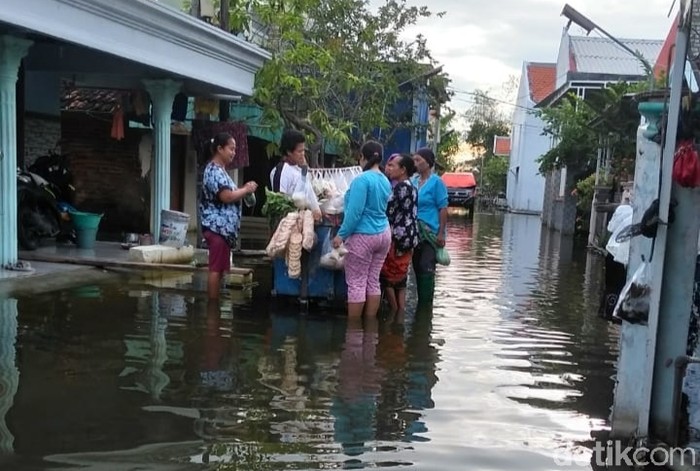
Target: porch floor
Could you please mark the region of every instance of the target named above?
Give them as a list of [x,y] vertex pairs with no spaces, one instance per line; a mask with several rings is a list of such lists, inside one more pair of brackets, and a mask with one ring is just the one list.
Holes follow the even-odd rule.
[[0,268],[0,281],[5,280],[18,280],[33,276],[40,276],[52,274],[56,274],[72,272],[83,269],[80,266],[37,261],[30,264],[34,270],[30,272],[24,271],[7,270]]
[[126,262],[128,257],[128,250],[122,249],[120,243],[112,242],[97,241],[92,249],[80,249],[76,246],[71,244],[56,244],[50,243],[40,247],[33,251],[19,251],[19,259],[23,261],[38,262],[68,263],[72,263],[80,265],[84,262],[88,262],[97,260],[107,262]]
[[[165,264],[129,262],[128,257],[129,251],[121,247],[121,243],[116,242],[96,241],[93,249],[81,249],[72,244],[48,244],[31,251],[19,251],[19,260],[28,261],[34,266],[35,262],[89,266],[105,268],[116,268],[150,270],[164,270],[188,272],[206,271],[208,267],[189,264]],[[248,268],[232,267],[230,273],[249,274],[252,270]]]

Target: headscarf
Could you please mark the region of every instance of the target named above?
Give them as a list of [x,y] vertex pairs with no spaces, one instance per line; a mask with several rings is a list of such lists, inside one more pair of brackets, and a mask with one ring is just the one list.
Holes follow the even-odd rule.
[[424,148],[419,149],[414,153],[421,156],[428,164],[430,168],[434,167],[435,163],[435,156],[432,150],[426,147]]

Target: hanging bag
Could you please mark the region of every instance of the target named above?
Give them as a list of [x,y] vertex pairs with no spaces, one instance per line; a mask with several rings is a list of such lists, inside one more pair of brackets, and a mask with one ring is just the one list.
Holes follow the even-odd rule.
[[451,261],[449,253],[445,247],[439,247],[437,244],[437,238],[435,234],[429,229],[426,226],[422,221],[418,221],[418,226],[421,239],[425,240],[435,249],[436,255],[436,262],[441,265],[446,266],[450,265]]
[[683,140],[679,145],[675,153],[674,158],[673,171],[672,175],[674,181],[683,187],[690,188],[695,188],[700,186],[700,161],[697,149],[693,140]]

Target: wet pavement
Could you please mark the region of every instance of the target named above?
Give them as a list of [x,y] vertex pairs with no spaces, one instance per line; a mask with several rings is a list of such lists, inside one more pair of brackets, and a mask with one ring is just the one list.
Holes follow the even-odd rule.
[[440,268],[433,309],[416,308],[412,300],[404,319],[382,318],[376,322],[352,323],[339,313],[314,311],[301,317],[295,308],[270,299],[270,270],[259,266],[255,278],[262,283],[252,293],[235,291],[220,306],[207,304],[200,275],[142,275],[112,274],[91,284],[0,300],[0,469],[175,470],[185,469],[272,470],[354,469],[392,467],[421,470],[537,470],[572,469],[561,461],[574,456],[576,469],[590,469],[591,432],[605,429],[612,397],[618,328],[597,317],[600,260],[566,238],[542,230],[538,216],[477,214],[473,223],[460,216],[450,217],[448,245],[453,264]]

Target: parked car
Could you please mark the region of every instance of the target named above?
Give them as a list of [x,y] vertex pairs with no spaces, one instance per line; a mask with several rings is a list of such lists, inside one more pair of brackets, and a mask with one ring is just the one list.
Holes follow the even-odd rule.
[[474,203],[477,191],[477,184],[474,175],[470,172],[446,172],[441,177],[447,188],[448,194],[448,202],[449,206],[458,207],[464,207],[469,211],[469,215],[472,216],[474,211]]

